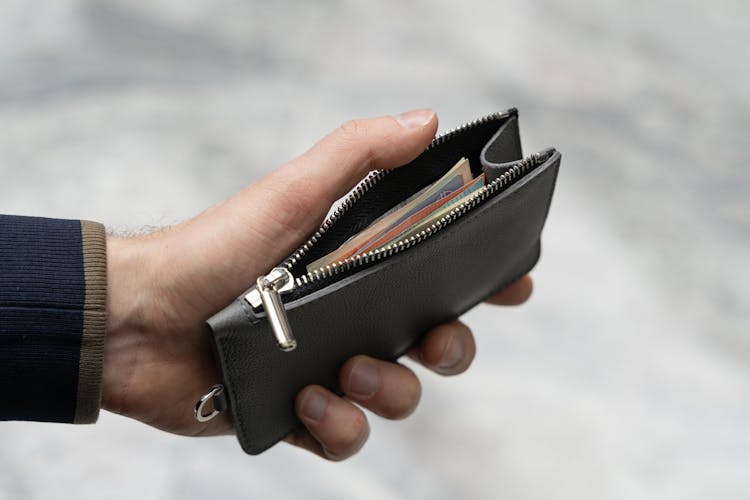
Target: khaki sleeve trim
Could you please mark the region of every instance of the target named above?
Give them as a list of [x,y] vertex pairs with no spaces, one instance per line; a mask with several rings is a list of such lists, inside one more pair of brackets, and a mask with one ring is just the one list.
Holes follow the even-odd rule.
[[101,384],[103,351],[106,328],[107,279],[106,268],[106,233],[103,225],[89,221],[81,221],[83,260],[86,287],[82,336],[79,366],[77,398],[74,424],[95,423],[98,417],[101,401]]

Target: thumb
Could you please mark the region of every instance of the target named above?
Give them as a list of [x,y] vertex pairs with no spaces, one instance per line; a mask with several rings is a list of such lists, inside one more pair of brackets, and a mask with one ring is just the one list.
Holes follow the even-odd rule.
[[269,231],[268,236],[278,244],[283,239],[293,246],[298,246],[303,238],[316,229],[334,202],[343,196],[371,171],[398,167],[412,160],[424,150],[434,136],[437,126],[436,114],[430,110],[420,109],[393,116],[348,121],[320,141],[300,157],[287,163],[257,184],[251,186],[236,197],[236,204],[245,206],[249,203],[260,204],[266,222],[257,221]]
[[[432,110],[420,109],[396,115],[347,122],[321,140],[301,156],[289,162],[224,202],[211,208],[182,227],[173,249],[177,251],[171,267],[195,285],[205,285],[215,289],[214,297],[218,304],[231,300],[259,275],[267,271],[299,246],[318,227],[332,204],[355,186],[369,171],[398,167],[414,159],[429,145],[437,130],[437,116]],[[221,291],[215,288],[220,283]]]

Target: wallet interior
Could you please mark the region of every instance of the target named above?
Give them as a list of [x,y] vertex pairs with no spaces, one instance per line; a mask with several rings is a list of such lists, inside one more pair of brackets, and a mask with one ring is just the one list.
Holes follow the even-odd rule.
[[517,161],[522,160],[522,154],[517,113],[515,109],[484,121],[475,122],[447,134],[445,140],[432,146],[410,163],[391,171],[369,190],[322,235],[290,269],[294,277],[305,273],[305,266],[336,249],[353,235],[364,229],[380,216],[421,189],[437,180],[444,174],[463,156],[468,159],[475,177],[484,172],[488,183],[496,179]]

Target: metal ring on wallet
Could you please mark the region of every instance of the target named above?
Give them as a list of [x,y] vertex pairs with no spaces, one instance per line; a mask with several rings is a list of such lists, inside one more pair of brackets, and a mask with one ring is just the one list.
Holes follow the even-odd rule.
[[[222,395],[224,390],[224,385],[218,384],[211,387],[208,393],[207,393],[200,398],[196,404],[194,412],[195,419],[200,422],[207,422],[211,420],[219,414],[223,408],[219,405],[215,399]],[[214,405],[214,409],[210,413],[204,414],[204,407],[208,401],[213,401]]]

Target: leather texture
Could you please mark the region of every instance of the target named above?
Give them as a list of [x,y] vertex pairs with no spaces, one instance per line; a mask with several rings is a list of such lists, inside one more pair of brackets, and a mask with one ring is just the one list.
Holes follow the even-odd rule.
[[[338,393],[338,370],[352,355],[363,354],[392,361],[405,353],[428,329],[457,317],[528,272],[539,259],[541,233],[549,208],[560,163],[560,154],[554,151],[548,159],[504,190],[486,200],[440,231],[409,249],[354,271],[285,302],[286,311],[298,344],[295,350],[285,353],[278,348],[272,331],[263,313],[256,313],[241,297],[209,320],[239,442],[248,454],[258,454],[274,444],[300,425],[294,412],[294,401],[297,393],[308,384],[320,384]],[[459,152],[498,174],[520,151],[516,116],[499,123],[470,151]],[[444,171],[452,166],[451,159],[440,168]],[[349,211],[369,208],[360,207],[358,202]]]

